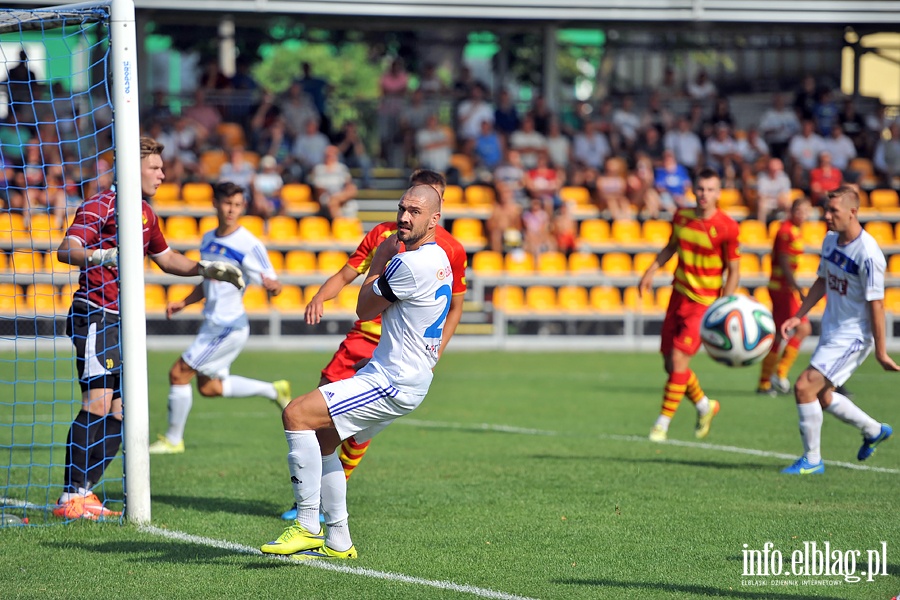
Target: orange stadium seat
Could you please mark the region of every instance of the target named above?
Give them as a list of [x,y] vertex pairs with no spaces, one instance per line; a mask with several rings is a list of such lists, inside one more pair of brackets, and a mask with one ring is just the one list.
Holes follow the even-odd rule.
[[259,286],[248,286],[245,290],[243,298],[245,309],[249,312],[267,312],[269,307],[268,292],[263,288]]
[[281,312],[300,312],[305,309],[305,305],[301,289],[295,285],[284,285],[280,294],[271,298],[271,303],[272,307]]
[[16,284],[8,283],[0,283],[0,313],[7,314],[16,314],[16,297],[24,292]]
[[155,206],[166,205],[178,205],[180,201],[180,185],[172,182],[164,182],[159,187],[153,197],[153,202]]
[[556,251],[548,251],[537,255],[537,272],[546,275],[558,275],[565,274],[567,267],[566,257],[563,253]]
[[729,188],[722,189],[719,197],[718,206],[721,208],[725,209],[744,205],[744,201],[740,190]]
[[477,207],[484,206],[491,207],[495,202],[495,193],[492,187],[481,185],[471,185],[465,188],[464,194],[467,204]]
[[304,242],[323,242],[330,241],[331,237],[330,225],[328,221],[325,217],[317,216],[307,216],[300,219],[298,231],[300,239]]
[[29,274],[44,271],[44,255],[40,252],[18,250],[12,253],[10,259],[10,263],[13,271],[18,274]]
[[25,239],[28,235],[23,216],[18,213],[0,213],[0,244],[7,246],[11,246],[14,240],[21,239]]
[[877,178],[874,171],[874,167],[871,159],[864,157],[856,157],[849,162],[848,171],[859,173],[859,185],[866,189],[874,188],[877,184]]
[[446,206],[458,206],[464,203],[464,193],[462,188],[457,185],[448,185],[445,190],[443,197],[443,204]]
[[339,217],[334,219],[331,225],[332,231],[332,235],[335,241],[339,242],[357,244],[362,240],[364,233],[362,223],[358,218],[349,218]]
[[[310,303],[315,295],[321,287],[320,285],[309,285],[304,289],[303,308]],[[326,315],[339,309],[335,299],[324,302],[323,307]]]
[[759,286],[754,289],[753,298],[765,306],[770,309],[772,308],[771,297],[766,286]]
[[290,183],[284,185],[281,190],[281,197],[287,211],[292,212],[297,212],[316,213],[320,208],[320,204],[313,199],[311,189],[309,185],[300,183]]
[[590,307],[594,310],[605,313],[618,312],[622,310],[622,302],[620,293],[617,288],[610,286],[596,286],[591,288],[590,293]]
[[451,226],[451,235],[464,245],[469,244],[486,244],[486,239],[484,233],[484,227],[481,220],[474,218],[464,217],[466,218],[458,218],[454,220]]
[[759,274],[761,269],[759,256],[751,253],[742,253],[740,257],[739,267],[741,276],[754,276]]
[[881,247],[890,246],[894,244],[894,232],[892,224],[884,221],[870,221],[864,224],[864,228],[876,241]]
[[499,252],[488,250],[482,250],[475,253],[472,260],[472,269],[475,274],[481,274],[485,275],[498,274],[503,271],[503,255]]
[[505,312],[516,312],[521,311],[525,308],[524,292],[522,288],[518,286],[502,286],[494,289],[492,297],[492,303],[495,309]]
[[161,284],[145,284],[145,307],[147,312],[163,312],[166,310],[167,300],[166,291]]
[[574,252],[569,257],[568,263],[569,271],[573,273],[596,273],[600,267],[600,261],[596,254],[588,252]]
[[632,274],[632,260],[630,255],[622,252],[608,252],[601,257],[601,271],[608,276],[623,276]]
[[565,186],[560,189],[559,195],[561,200],[565,202],[573,202],[577,205],[581,205],[582,206],[591,204],[591,197],[590,190],[582,186]]
[[581,286],[574,286],[570,285],[559,288],[557,296],[558,306],[561,310],[568,312],[586,312],[589,306],[587,290]]
[[763,254],[760,260],[760,268],[761,274],[767,276],[771,276],[771,254]]
[[291,250],[286,253],[285,258],[285,270],[289,273],[295,275],[302,275],[314,273],[316,270],[316,257],[314,253],[304,250]]
[[168,241],[173,242],[196,242],[199,237],[197,220],[194,217],[185,215],[175,215],[168,217],[165,221],[165,227],[164,234]]
[[33,213],[30,220],[31,238],[35,245],[43,245],[56,247],[62,241],[63,233],[61,229],[56,225],[53,217],[46,213]]
[[827,227],[824,221],[806,221],[801,226],[801,233],[804,244],[811,247],[820,248],[827,232]]
[[749,219],[744,219],[739,224],[739,240],[742,245],[751,246],[768,246],[770,237],[765,224],[757,220]]
[[336,300],[338,307],[342,310],[355,313],[357,306],[361,286],[355,285],[348,285],[341,289]]
[[218,228],[218,217],[215,215],[206,215],[200,218],[199,223],[197,227],[198,234],[203,235]]
[[633,258],[633,269],[635,274],[642,275],[653,262],[656,258],[657,254],[656,252],[641,252],[635,254]]
[[[6,253],[0,251],[0,272],[4,272],[10,269],[8,258]],[[55,252],[54,255],[55,257]]]
[[231,148],[237,146],[245,146],[245,136],[243,128],[239,123],[223,122],[216,125],[216,132],[221,139],[222,145],[226,148]]
[[869,197],[870,203],[873,208],[877,210],[884,211],[895,209],[900,207],[900,202],[898,202],[898,193],[892,189],[875,189],[870,192]]
[[620,220],[613,221],[611,228],[611,235],[612,241],[618,244],[636,244],[642,242],[641,227],[638,221],[634,220]]
[[265,221],[262,217],[255,215],[245,215],[241,217],[238,223],[259,239],[265,238],[265,231],[266,225]]
[[331,275],[342,269],[347,263],[349,257],[346,252],[338,250],[326,250],[319,253],[317,259],[317,268],[319,272]]
[[296,243],[298,240],[298,222],[294,217],[278,215],[270,218],[268,222],[268,238],[271,242]]
[[887,272],[891,275],[895,276],[900,275],[900,253],[889,256],[888,263]]
[[284,255],[281,251],[275,250],[268,250],[267,254],[270,262],[273,268],[276,272],[280,272],[284,271],[285,263],[285,259]]
[[650,311],[655,309],[655,299],[652,291],[642,296],[639,294],[637,286],[630,286],[624,289],[623,298],[623,304],[626,309],[644,312],[645,311]]
[[474,166],[471,158],[465,154],[457,153],[451,154],[450,162],[450,166],[455,167],[464,181],[470,181],[474,175]]
[[819,255],[811,254],[803,254],[798,258],[798,262],[796,271],[799,276],[811,276],[816,274],[819,265],[820,259]]
[[201,259],[201,255],[200,250],[195,248],[184,251],[184,255],[188,258],[195,261],[199,261]]
[[893,287],[885,288],[884,306],[887,311],[896,314],[900,314],[900,288]]
[[656,289],[655,296],[655,301],[654,303],[656,308],[661,311],[666,311],[672,292],[672,286],[664,286]]
[[654,219],[646,221],[643,225],[642,234],[644,241],[655,246],[664,247],[669,241],[672,231],[672,224],[668,221]]
[[531,285],[525,291],[525,299],[526,307],[531,310],[537,312],[551,312],[556,310],[557,306],[556,292],[553,287],[542,285]]
[[581,241],[588,244],[604,244],[609,242],[610,234],[610,226],[607,221],[599,219],[585,219],[581,224],[579,232],[579,236]]
[[75,286],[68,284],[60,287],[55,296],[55,309],[57,314],[67,314],[72,302],[72,295],[75,290]]
[[[179,283],[168,286],[167,295],[168,302],[178,302],[184,300],[194,289],[196,285],[190,284],[183,284]],[[190,314],[201,312],[204,304],[202,301],[186,307],[182,312]]]
[[56,288],[52,284],[43,283],[30,286],[28,291],[31,296],[35,314],[40,315],[53,316],[56,312],[55,304]]
[[[217,179],[223,165],[228,162],[228,156],[225,151],[216,149],[217,150],[208,150],[201,153],[199,157],[199,164],[202,174],[206,179],[213,180]],[[189,201],[182,190],[182,197],[185,201]],[[185,184],[186,187],[190,184]]]
[[534,259],[531,254],[523,251],[515,251],[506,254],[504,258],[504,269],[507,273],[524,274],[531,274],[534,269]]
[[191,206],[204,207],[211,207],[213,199],[213,191],[212,187],[209,183],[199,182],[192,182],[183,184],[182,191],[182,198],[185,203]]

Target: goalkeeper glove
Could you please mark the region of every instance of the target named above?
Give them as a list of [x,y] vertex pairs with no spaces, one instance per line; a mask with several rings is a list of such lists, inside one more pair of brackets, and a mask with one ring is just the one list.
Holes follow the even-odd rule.
[[214,261],[202,260],[198,262],[198,271],[200,275],[206,278],[227,282],[232,284],[240,290],[246,286],[240,269],[228,263],[220,261]]
[[118,248],[116,247],[105,249],[99,249],[94,251],[89,258],[89,263],[93,265],[113,267],[117,267]]

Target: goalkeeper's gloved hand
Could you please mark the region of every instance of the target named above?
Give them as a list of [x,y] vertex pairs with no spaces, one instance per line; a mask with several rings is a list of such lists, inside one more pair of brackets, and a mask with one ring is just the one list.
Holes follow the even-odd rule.
[[246,286],[240,269],[228,263],[220,261],[214,261],[202,260],[198,262],[199,267],[198,272],[203,277],[227,282],[232,284],[240,290]]
[[91,265],[105,266],[112,267],[117,267],[118,247],[111,247],[113,248],[95,250],[91,255],[88,260]]

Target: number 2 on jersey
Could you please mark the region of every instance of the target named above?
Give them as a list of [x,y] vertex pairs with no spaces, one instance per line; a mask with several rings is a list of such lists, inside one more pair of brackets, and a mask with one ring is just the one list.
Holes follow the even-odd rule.
[[445,319],[449,311],[452,293],[450,285],[442,285],[435,293],[435,299],[446,298],[446,303],[438,319],[430,326],[425,330],[424,337],[427,338],[440,338],[442,335],[442,330]]

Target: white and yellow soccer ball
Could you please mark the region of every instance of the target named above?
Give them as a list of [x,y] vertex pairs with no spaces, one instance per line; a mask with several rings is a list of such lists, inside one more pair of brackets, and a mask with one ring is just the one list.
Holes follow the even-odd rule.
[[709,355],[717,361],[731,367],[742,367],[760,362],[771,349],[775,339],[775,325],[770,309],[746,295],[731,295],[718,298],[704,313],[701,324],[701,340]]

